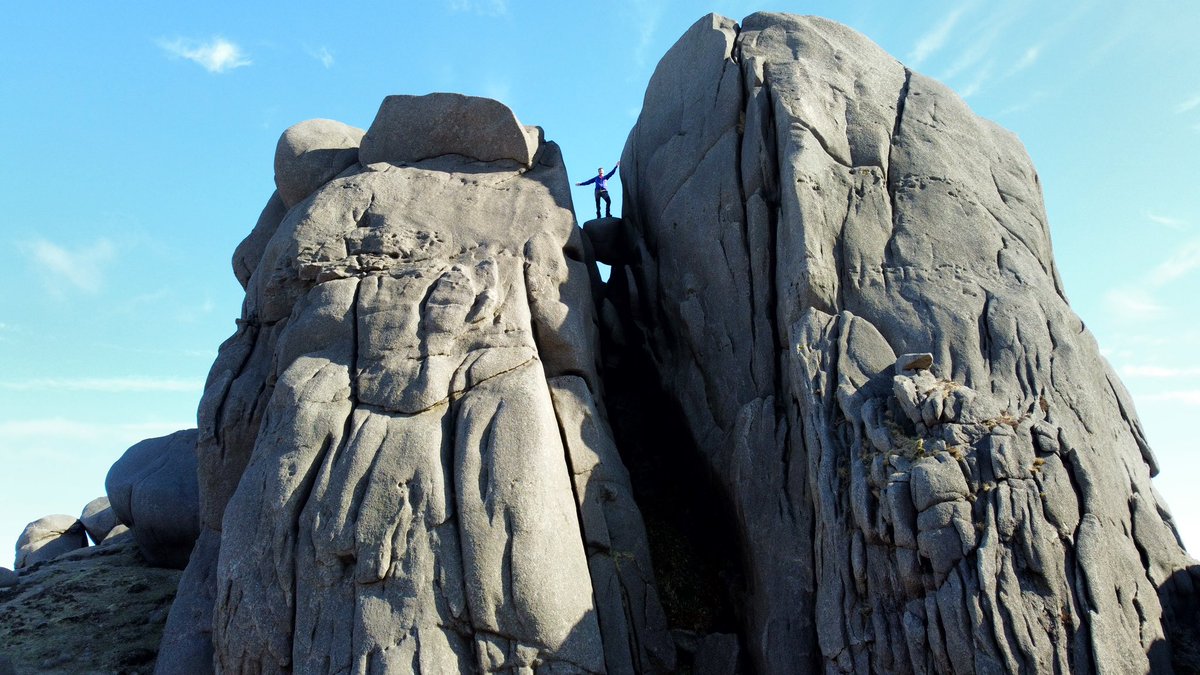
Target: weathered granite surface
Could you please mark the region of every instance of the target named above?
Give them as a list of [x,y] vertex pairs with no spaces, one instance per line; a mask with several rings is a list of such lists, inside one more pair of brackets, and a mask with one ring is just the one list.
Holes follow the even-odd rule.
[[130,528],[144,556],[154,565],[184,569],[199,535],[197,464],[197,430],[188,428],[163,437],[143,440],[131,447],[112,465],[105,479],[105,487],[112,510],[119,521]]
[[1194,602],[1192,566],[1150,481],[1155,465],[1128,395],[1067,302],[1055,267],[1037,175],[1020,143],[1008,132],[977,116],[948,88],[905,67],[858,33],[824,19],[760,13],[737,23],[711,14],[694,25],[658,64],[622,159],[625,220],[632,234],[628,264],[613,267],[605,325],[616,334],[640,334],[666,391],[678,399],[698,446],[734,501],[747,563],[744,642],[758,672],[1165,672],[1172,668],[1169,635]]
[[[163,627],[181,572],[148,564],[131,536],[121,540],[70,552],[26,570],[10,584],[0,583],[0,654],[8,660],[12,673],[148,673],[152,672]],[[0,673],[5,664],[0,660]]]
[[60,514],[56,514],[43,517],[28,524],[19,536],[15,546],[15,570],[30,567],[38,563],[50,560],[65,553],[88,546],[87,534],[83,524],[76,517]]
[[[271,205],[234,260],[248,291],[238,332],[221,347],[200,407],[201,535],[169,620],[157,672],[235,671],[369,672],[666,672],[672,668],[675,652],[655,592],[644,528],[606,422],[597,367],[596,322],[579,230],[570,211],[569,185],[557,146],[541,142],[499,102],[437,95],[387,98],[363,142],[361,161],[286,211]],[[503,108],[490,125],[467,125],[479,113]],[[443,135],[423,133],[441,123],[454,127]]]

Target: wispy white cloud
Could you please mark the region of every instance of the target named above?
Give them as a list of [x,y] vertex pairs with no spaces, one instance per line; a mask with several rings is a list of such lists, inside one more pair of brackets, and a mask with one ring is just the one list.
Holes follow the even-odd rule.
[[207,41],[203,41],[185,38],[163,39],[158,42],[159,46],[173,57],[182,58],[195,62],[211,73],[222,73],[240,67],[251,65],[252,61],[238,45],[222,37],[216,36]]
[[310,56],[320,62],[325,69],[331,69],[335,62],[334,54],[325,46],[321,46],[317,48],[308,50]]
[[945,16],[927,32],[920,37],[910,53],[908,60],[910,65],[915,68],[920,67],[927,58],[941,49],[948,40],[954,28],[970,5],[964,5],[956,8]]
[[1169,257],[1153,269],[1148,278],[1150,284],[1157,287],[1165,285],[1189,274],[1200,267],[1200,237],[1186,242],[1175,250]]
[[1200,106],[1200,94],[1196,94],[1176,105],[1173,109],[1176,114],[1183,114],[1191,111]]
[[[664,10],[663,3],[652,0],[633,0],[628,4],[632,11],[632,23],[636,28],[638,40],[633,52],[634,63],[638,70],[644,70],[653,65],[651,50]],[[634,73],[630,77],[637,77]]]
[[995,114],[995,118],[1001,118],[1031,109],[1039,102],[1047,97],[1046,91],[1035,91],[1026,98],[1012,103]]
[[975,73],[973,78],[961,89],[960,94],[964,99],[970,98],[981,90],[989,80],[994,65],[994,61],[990,61]]
[[[969,44],[938,78],[944,81],[949,81],[976,68],[986,58],[996,52],[997,46],[1008,27],[1027,10],[1028,2],[1014,2],[1000,5],[989,15],[979,22],[963,42]],[[978,93],[986,80],[977,73],[972,78],[972,83],[979,83],[971,93]],[[984,65],[984,69],[990,69],[994,60],[990,60]]]
[[1120,373],[1123,377],[1134,378],[1160,379],[1200,377],[1200,367],[1188,367],[1182,368],[1145,365],[1125,365],[1120,368]]
[[1105,299],[1111,310],[1121,317],[1129,319],[1148,319],[1161,316],[1168,308],[1162,303],[1158,296],[1166,287],[1200,269],[1200,236],[1175,247],[1170,255],[1139,278],[1128,284],[1109,290],[1105,295]]
[[51,292],[59,296],[71,288],[90,294],[96,294],[103,286],[105,269],[116,256],[116,247],[106,239],[101,239],[89,245],[70,249],[44,239],[37,239],[22,246],[28,256],[30,264],[42,278]]
[[1149,290],[1135,286],[1112,289],[1105,293],[1105,300],[1111,310],[1123,318],[1137,320],[1150,319],[1161,315],[1168,309],[1159,302]]
[[506,103],[507,105],[511,105],[512,97],[512,90],[511,83],[506,80],[494,78],[489,78],[483,83],[482,92],[484,96]]
[[1027,69],[1035,64],[1039,58],[1045,46],[1039,43],[1028,48],[1023,52],[1021,56],[1005,74],[1005,78],[1015,75]]
[[128,423],[101,423],[57,417],[47,418],[0,421],[0,448],[20,448],[22,452],[77,459],[76,455],[81,451],[108,451],[126,448],[143,439],[164,436],[179,430],[195,427],[195,420],[155,421]]
[[1138,396],[1138,401],[1172,402],[1181,403],[1185,405],[1200,407],[1200,390],[1179,390],[1175,391],[1157,392]]
[[460,12],[471,12],[485,15],[494,16],[505,15],[508,11],[508,0],[446,0],[446,5],[451,11]]
[[0,380],[0,390],[21,391],[80,391],[110,393],[179,392],[196,393],[203,391],[203,381],[198,379],[129,376],[105,378],[37,378],[22,380]]
[[1176,230],[1186,230],[1189,226],[1188,222],[1175,217],[1162,215],[1152,212],[1145,212],[1146,219],[1156,224],[1161,225]]

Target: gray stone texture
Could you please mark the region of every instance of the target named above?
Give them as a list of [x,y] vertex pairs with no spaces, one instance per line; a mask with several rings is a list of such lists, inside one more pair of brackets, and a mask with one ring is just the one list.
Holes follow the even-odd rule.
[[358,163],[358,148],[365,132],[336,121],[324,119],[312,119],[293,125],[282,134],[277,144],[274,163],[277,194],[287,208],[291,208],[346,169]]
[[135,542],[129,539],[122,544],[88,547],[69,552],[22,572],[19,584],[7,587],[0,582],[0,652],[10,660],[10,672],[69,674],[145,674],[152,671],[167,611],[173,599],[181,572],[147,565]]
[[526,168],[531,168],[539,145],[539,129],[523,126],[508,107],[496,100],[453,93],[435,93],[422,96],[394,95],[385,98],[371,126],[362,140],[359,157],[364,166],[380,162],[398,164],[413,163],[446,155],[457,155],[482,162],[511,160]]
[[75,517],[64,515],[49,515],[29,523],[24,529],[16,542],[14,568],[20,570],[57,557],[65,553],[88,546],[87,534],[82,523]]
[[120,522],[112,509],[108,497],[99,497],[86,504],[79,519],[93,543],[101,543]]
[[452,95],[387,98],[361,145],[360,162],[287,211],[264,244],[243,255],[247,294],[237,332],[221,346],[199,409],[200,538],[172,609],[157,667],[159,673],[244,672],[670,672],[675,654],[654,589],[645,532],[601,405],[596,320],[581,234],[570,211],[570,187],[557,145],[543,144],[499,102]]
[[696,23],[658,64],[622,158],[625,220],[633,234],[628,265],[613,268],[613,276],[630,280],[628,296],[611,300],[633,318],[618,329],[643,335],[666,390],[676,396],[701,451],[730,494],[744,543],[747,585],[743,620],[746,650],[757,672],[1169,672],[1178,595],[1191,593],[1190,564],[1150,480],[1156,466],[1128,395],[1067,303],[1054,263],[1037,174],[1014,135],[974,115],[950,89],[908,69],[856,32],[819,18],[758,13],[738,24],[713,14]]
[[19,583],[19,575],[13,570],[7,569],[9,568],[0,567],[0,588],[6,588],[14,586]]
[[112,508],[120,522],[129,527],[143,554],[151,564],[181,569],[187,564],[190,553],[199,535],[199,490],[197,478],[197,431],[189,428],[163,437],[143,440],[128,449],[110,469],[105,480],[105,486]]

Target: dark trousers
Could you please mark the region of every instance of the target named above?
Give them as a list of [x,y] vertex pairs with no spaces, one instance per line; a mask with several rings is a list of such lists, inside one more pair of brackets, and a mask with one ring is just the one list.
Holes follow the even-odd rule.
[[597,218],[599,218],[601,212],[600,205],[602,198],[605,204],[606,217],[611,217],[611,202],[607,190],[596,190],[595,192],[596,210]]

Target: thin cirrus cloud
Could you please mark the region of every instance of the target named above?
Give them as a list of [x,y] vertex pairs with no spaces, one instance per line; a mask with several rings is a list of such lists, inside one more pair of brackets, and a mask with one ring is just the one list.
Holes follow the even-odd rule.
[[469,12],[486,15],[495,16],[506,14],[508,11],[508,0],[447,0],[446,4],[451,11],[460,12]]
[[1200,267],[1200,238],[1190,240],[1179,247],[1165,260],[1154,268],[1147,279],[1151,285],[1159,287],[1177,280],[1189,274]]
[[207,41],[184,38],[164,39],[158,41],[159,46],[171,56],[177,58],[183,58],[197,63],[210,73],[219,74],[241,67],[251,65],[252,62],[240,46],[220,36],[216,36]]
[[325,46],[322,46],[315,49],[309,49],[308,52],[310,56],[320,62],[325,69],[331,69],[335,62],[334,54]]
[[1134,378],[1160,379],[1183,378],[1191,378],[1200,377],[1200,368],[1194,367],[1181,368],[1144,365],[1128,365],[1120,367],[1120,373],[1123,377]]
[[116,248],[109,240],[101,239],[84,247],[68,248],[45,239],[37,239],[22,246],[28,254],[30,264],[43,279],[48,289],[55,295],[62,295],[71,290],[77,290],[89,294],[97,294],[103,286],[106,269],[116,256]]
[[1185,405],[1200,407],[1200,390],[1178,390],[1174,391],[1156,392],[1140,396],[1139,400],[1147,401],[1180,403]]
[[1130,284],[1112,289],[1105,294],[1105,298],[1110,308],[1122,317],[1135,320],[1152,318],[1164,314],[1168,308],[1158,298],[1159,291],[1200,269],[1200,238],[1194,238],[1178,247],[1164,260],[1156,265],[1140,278]]
[[1185,114],[1195,109],[1200,106],[1200,94],[1197,94],[1177,104],[1173,109],[1176,114]]
[[919,67],[932,55],[941,49],[949,39],[955,27],[969,6],[960,6],[945,16],[931,29],[920,37],[909,56],[909,62],[914,67]]
[[1188,228],[1189,224],[1185,221],[1181,219],[1152,212],[1145,212],[1146,219],[1156,224],[1161,225],[1176,230],[1184,230]]
[[103,378],[37,378],[13,381],[0,381],[0,390],[19,391],[73,391],[115,393],[146,393],[150,392],[197,393],[203,391],[203,381],[198,379],[149,377],[141,376]]

